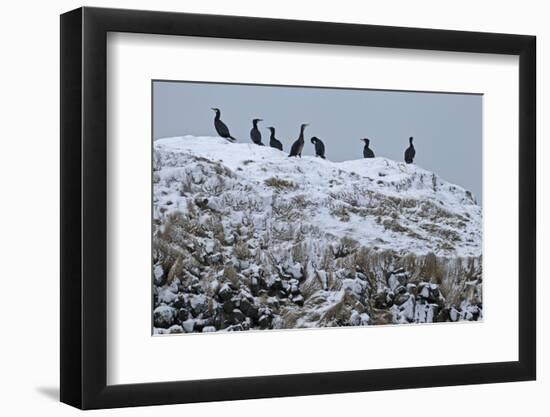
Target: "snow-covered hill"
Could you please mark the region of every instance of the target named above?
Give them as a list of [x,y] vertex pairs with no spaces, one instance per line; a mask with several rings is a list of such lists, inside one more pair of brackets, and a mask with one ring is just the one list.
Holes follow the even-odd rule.
[[[262,147],[251,144],[232,144],[220,138],[198,137],[184,137],[162,139],[155,142],[156,162],[164,168],[157,174],[160,182],[155,185],[155,217],[159,218],[162,211],[186,210],[187,195],[181,193],[182,184],[171,179],[179,177],[192,182],[205,181],[205,186],[200,190],[209,201],[208,205],[225,214],[228,221],[238,221],[244,213],[252,215],[255,222],[266,221],[270,226],[280,230],[300,227],[308,229],[313,236],[351,237],[363,245],[403,252],[428,253],[450,256],[478,256],[481,252],[481,210],[470,193],[459,186],[445,182],[435,174],[414,165],[409,165],[384,158],[362,159],[340,162],[333,162],[314,157],[290,158],[285,153],[269,147]],[[253,200],[252,210],[235,210],[234,205],[244,204]],[[227,170],[233,175],[216,174],[216,170]]]
[[481,210],[469,192],[419,167],[381,158],[334,162],[313,157],[293,158],[273,148],[241,143],[233,144],[219,138],[184,136],[154,141],[153,173],[155,312],[156,333],[238,329],[396,323],[477,319],[481,316]]

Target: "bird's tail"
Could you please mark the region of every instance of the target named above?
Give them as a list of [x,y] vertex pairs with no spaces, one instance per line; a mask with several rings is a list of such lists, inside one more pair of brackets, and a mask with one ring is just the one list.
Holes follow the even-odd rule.
[[322,159],[326,159],[326,157],[322,155],[320,156]]
[[231,136],[228,136],[228,140],[232,141],[233,142],[237,142],[237,139]]

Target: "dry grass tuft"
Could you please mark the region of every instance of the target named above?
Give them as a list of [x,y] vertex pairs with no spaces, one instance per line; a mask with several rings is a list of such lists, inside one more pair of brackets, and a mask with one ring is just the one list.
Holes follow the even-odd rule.
[[275,177],[271,177],[263,181],[266,185],[279,190],[288,189],[292,189],[296,188],[296,184],[291,181],[289,181]]

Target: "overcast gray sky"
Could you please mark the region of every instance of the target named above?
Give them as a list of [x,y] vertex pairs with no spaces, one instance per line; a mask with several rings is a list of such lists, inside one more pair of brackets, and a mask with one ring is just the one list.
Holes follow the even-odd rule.
[[221,118],[228,126],[232,135],[240,142],[251,142],[249,134],[253,118],[265,119],[260,124],[263,143],[269,143],[268,125],[276,127],[276,136],[283,144],[285,152],[289,150],[292,143],[298,137],[300,123],[311,123],[306,130],[306,144],[303,154],[314,155],[314,149],[309,139],[315,135],[325,143],[327,159],[341,161],[361,158],[363,146],[359,139],[365,137],[371,138],[371,147],[376,155],[402,161],[404,151],[408,146],[408,138],[413,135],[416,152],[415,164],[434,172],[446,180],[460,185],[472,192],[480,204],[482,199],[482,95],[319,88],[184,82],[155,81],[153,87],[153,138],[188,135],[203,136],[217,136],[213,126],[214,113],[210,107],[221,108]]

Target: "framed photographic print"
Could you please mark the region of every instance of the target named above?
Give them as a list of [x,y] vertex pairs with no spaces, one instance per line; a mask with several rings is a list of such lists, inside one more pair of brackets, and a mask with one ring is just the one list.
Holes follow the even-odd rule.
[[531,36],[145,11],[82,8],[61,15],[61,239],[61,401],[85,409],[531,380],[536,376],[535,257],[535,38]]

